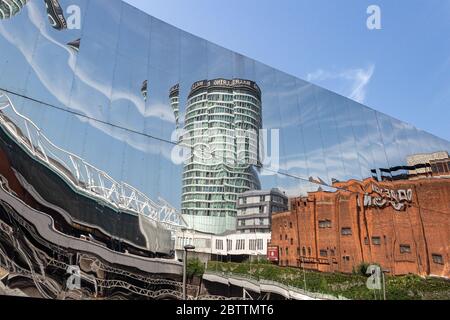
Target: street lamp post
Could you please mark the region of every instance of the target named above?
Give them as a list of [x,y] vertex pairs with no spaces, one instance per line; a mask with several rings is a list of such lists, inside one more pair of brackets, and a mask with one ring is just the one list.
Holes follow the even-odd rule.
[[386,279],[385,274],[390,272],[390,270],[388,270],[385,269],[383,270],[382,271],[383,288],[383,297],[385,301],[386,299]]
[[183,268],[183,300],[186,300],[186,296],[187,276],[187,256],[188,250],[194,250],[196,246],[190,245],[189,244],[184,246]]

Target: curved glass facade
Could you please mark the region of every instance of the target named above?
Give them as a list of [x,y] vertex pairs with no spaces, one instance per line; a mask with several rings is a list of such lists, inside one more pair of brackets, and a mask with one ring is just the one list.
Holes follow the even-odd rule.
[[[186,221],[191,227],[205,232],[218,233],[235,229],[236,201],[240,193],[251,190],[279,188],[290,197],[299,197],[316,191],[335,192],[347,181],[371,179],[378,182],[440,179],[445,182],[450,175],[449,142],[356,102],[182,31],[117,0],[58,0],[59,6],[49,7],[47,1],[21,1],[21,11],[13,10],[16,15],[0,21],[0,89],[11,101],[18,112],[35,124],[50,142],[103,172],[114,181],[121,181],[154,202],[162,201],[184,215]],[[425,201],[412,200],[411,205],[448,215],[450,208]],[[75,171],[76,163],[55,159],[64,163],[69,171]],[[27,128],[22,121],[16,125],[27,137]],[[0,9],[13,2],[2,0]],[[39,151],[38,141],[30,141]]]

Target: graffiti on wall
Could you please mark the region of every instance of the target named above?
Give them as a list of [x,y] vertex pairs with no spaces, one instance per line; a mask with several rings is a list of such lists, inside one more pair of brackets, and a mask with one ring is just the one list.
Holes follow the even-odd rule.
[[368,208],[373,207],[384,208],[388,206],[392,206],[395,210],[399,211],[403,211],[408,203],[412,203],[413,194],[412,189],[400,189],[396,190],[378,187],[376,184],[372,184],[372,194],[366,193],[364,197],[364,207]]

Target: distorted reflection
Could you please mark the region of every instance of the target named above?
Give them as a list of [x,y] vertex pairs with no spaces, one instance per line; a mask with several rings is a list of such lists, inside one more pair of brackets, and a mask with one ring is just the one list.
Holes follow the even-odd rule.
[[[266,255],[269,241],[280,248],[278,264],[328,271],[350,272],[358,263],[380,261],[395,274],[410,273],[448,275],[449,204],[450,198],[450,143],[385,114],[175,28],[120,1],[102,0],[48,0],[42,1],[0,0],[0,222],[6,231],[8,221],[33,221],[47,243],[66,244],[61,260],[70,263],[77,252],[85,250],[110,262],[117,258],[120,265],[135,265],[149,273],[162,272],[158,264],[139,259],[163,258],[171,261],[167,272],[177,274],[181,266],[175,261],[187,241],[196,242],[204,254],[245,257],[251,245],[256,255]],[[80,7],[80,28],[71,28],[68,7]],[[287,238],[287,231],[297,224],[299,244]]]
[[67,23],[62,9],[60,4],[59,4],[58,0],[44,0],[45,2],[45,7],[46,5],[48,19],[52,27],[58,30],[62,30],[67,28]]
[[77,39],[68,43],[67,44],[70,48],[77,52],[79,52],[81,41],[81,39]]

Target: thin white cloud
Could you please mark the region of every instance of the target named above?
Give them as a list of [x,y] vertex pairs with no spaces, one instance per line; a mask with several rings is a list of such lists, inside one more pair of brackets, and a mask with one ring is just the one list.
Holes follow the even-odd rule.
[[365,68],[359,68],[347,69],[342,71],[334,72],[326,71],[322,69],[319,69],[307,75],[307,80],[313,82],[317,83],[321,83],[332,80],[337,81],[343,81],[343,84],[339,84],[337,85],[343,87],[342,94],[358,102],[362,103],[365,101],[368,85],[373,75],[376,67],[372,64]]

